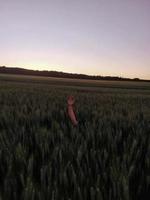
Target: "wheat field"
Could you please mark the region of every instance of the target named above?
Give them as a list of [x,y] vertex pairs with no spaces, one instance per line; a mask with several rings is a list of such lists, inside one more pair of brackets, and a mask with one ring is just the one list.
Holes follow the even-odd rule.
[[[0,199],[5,200],[96,200],[147,200],[150,189],[150,87],[150,83],[138,82],[89,81],[26,76],[8,75],[1,75],[0,76]],[[72,126],[67,114],[67,96],[71,94],[76,98],[75,109],[79,123],[77,127]]]

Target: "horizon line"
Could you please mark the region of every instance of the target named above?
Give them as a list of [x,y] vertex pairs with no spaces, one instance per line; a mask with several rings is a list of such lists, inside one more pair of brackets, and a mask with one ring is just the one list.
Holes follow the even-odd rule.
[[45,70],[47,69],[43,70],[45,69],[38,70],[40,69],[35,69],[23,67],[11,66],[0,65],[0,67],[13,68],[19,68],[27,70],[37,71],[41,72],[45,71],[50,72],[57,72],[71,74],[82,75],[89,76],[93,76],[97,77],[95,76],[99,77],[97,76],[102,77],[115,77],[125,79],[130,79],[132,80],[137,79],[141,80],[150,81],[150,79],[145,79],[137,77],[132,78],[120,76],[112,75],[105,75],[91,74],[80,73],[72,72],[61,71],[53,70]]

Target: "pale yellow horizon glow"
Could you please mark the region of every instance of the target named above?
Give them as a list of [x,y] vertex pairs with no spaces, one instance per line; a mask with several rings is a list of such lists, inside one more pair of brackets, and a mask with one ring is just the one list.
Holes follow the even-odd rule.
[[10,52],[6,54],[6,52],[2,52],[3,60],[0,61],[1,66],[14,67],[21,67],[21,68],[37,70],[60,71],[71,73],[85,74],[90,75],[113,76],[132,78],[150,79],[150,72],[147,68],[147,75],[143,69],[142,65],[148,65],[148,63],[145,63],[144,58],[139,62],[132,56],[134,58],[119,57],[115,55],[110,55],[108,60],[105,54],[98,58],[97,55],[88,55],[88,62],[85,55],[80,54],[72,52],[57,51],[53,49],[53,51],[42,51],[37,52],[29,51],[24,51],[23,53],[17,52]]
[[[16,67],[27,69],[43,71],[43,70],[52,71],[59,71],[69,73],[85,74],[90,75],[110,76],[115,76],[127,78],[138,78],[148,80],[150,80],[150,76],[148,75],[142,74],[142,69],[141,71],[141,75],[139,70],[135,75],[135,68],[133,68],[130,72],[130,73],[127,71],[121,72],[120,70],[120,73],[108,69],[108,65],[107,64],[102,66],[103,65],[99,65],[99,69],[97,66],[89,66],[85,71],[83,67],[69,66],[71,67],[60,65],[56,65],[55,63],[51,64],[48,63],[50,62],[40,62],[36,61],[30,62],[31,63],[25,62],[24,63],[17,61],[19,62],[14,62],[13,66],[12,64],[8,62],[0,66],[13,67],[11,68]],[[116,70],[118,70],[119,67],[116,66]],[[110,64],[112,70],[112,64]],[[68,69],[69,67],[69,71]],[[81,71],[78,71],[79,70]]]
[[130,55],[119,56],[115,51],[109,55],[101,53],[99,57],[94,51],[90,53],[85,52],[79,52],[75,51],[69,52],[62,49],[43,49],[35,51],[31,48],[30,50],[26,49],[20,50],[20,52],[16,51],[10,50],[6,52],[5,51],[1,52],[2,58],[0,64],[10,67],[21,67],[21,68],[37,70],[60,71],[71,73],[85,74],[90,75],[113,76],[131,78],[150,79],[150,71],[147,67],[147,73],[143,69],[143,65],[148,66],[147,59],[143,58],[139,60],[135,55],[128,56]]

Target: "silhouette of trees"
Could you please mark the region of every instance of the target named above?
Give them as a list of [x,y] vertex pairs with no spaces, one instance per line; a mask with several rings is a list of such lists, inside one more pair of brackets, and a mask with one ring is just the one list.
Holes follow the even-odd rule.
[[[39,76],[52,77],[64,78],[79,79],[97,80],[107,80],[122,81],[120,80],[127,81],[145,81],[138,78],[130,79],[131,78],[126,78],[114,76],[101,76],[81,74],[72,73],[68,73],[56,71],[49,71],[45,70],[41,71],[37,70],[33,70],[21,68],[15,67],[17,68],[12,67],[8,67],[2,66],[0,68],[0,73],[11,74],[29,75]],[[146,81],[150,81],[150,80],[146,80]]]

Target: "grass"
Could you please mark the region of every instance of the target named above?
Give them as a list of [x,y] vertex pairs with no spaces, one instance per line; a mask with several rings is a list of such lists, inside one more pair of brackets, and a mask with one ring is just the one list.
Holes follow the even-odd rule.
[[[79,199],[88,200],[120,200],[129,199],[142,200],[148,199],[150,184],[149,172],[150,168],[150,138],[149,134],[150,130],[150,83],[146,82],[124,82],[76,80],[38,77],[10,75],[0,75],[0,182],[0,199],[4,200],[21,199],[28,200],[32,199],[39,200],[44,199],[69,200],[75,200]],[[69,94],[74,95],[76,100],[75,108],[79,124],[76,128],[72,126],[66,112],[66,99]]]

